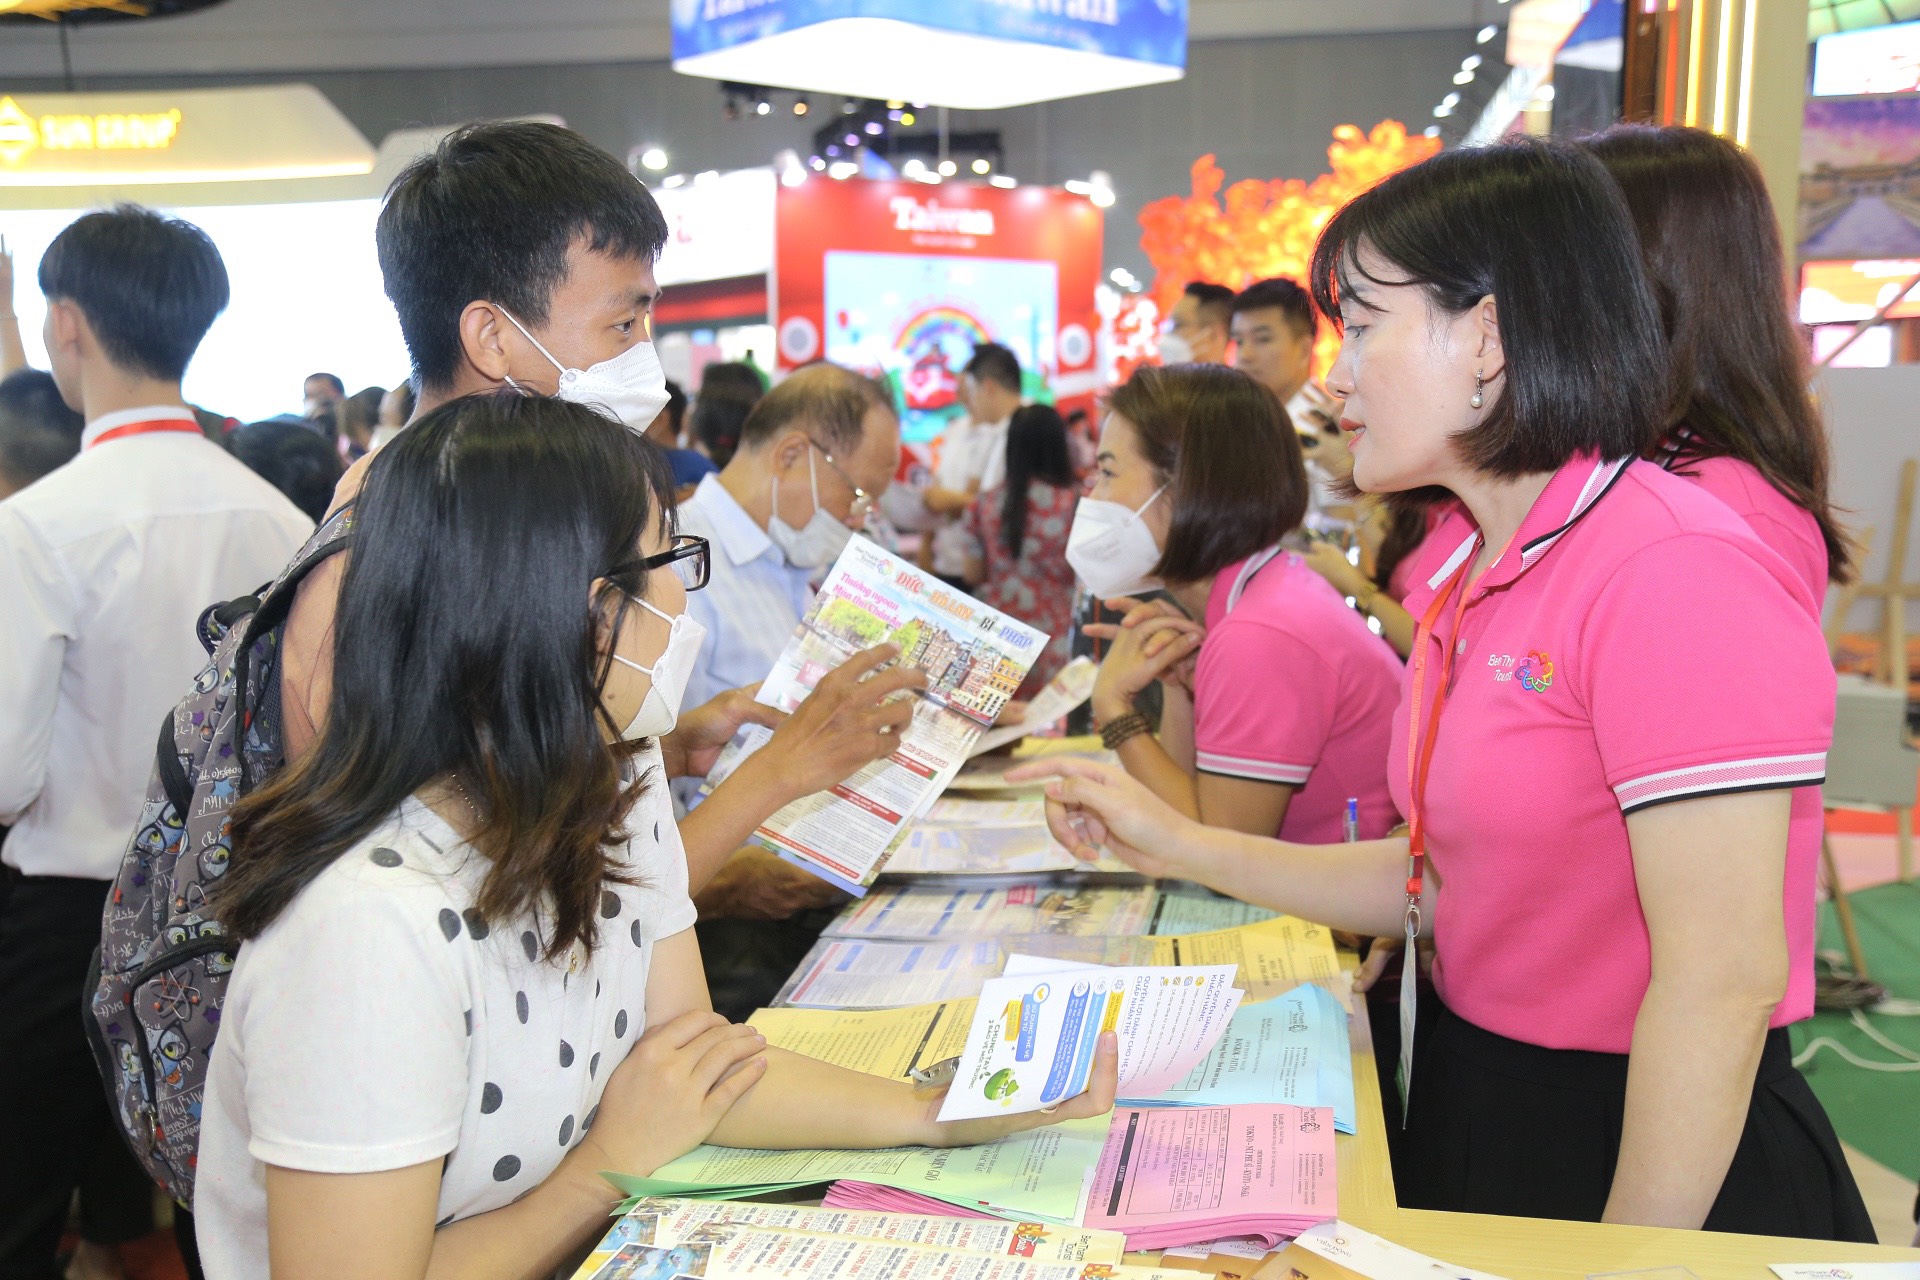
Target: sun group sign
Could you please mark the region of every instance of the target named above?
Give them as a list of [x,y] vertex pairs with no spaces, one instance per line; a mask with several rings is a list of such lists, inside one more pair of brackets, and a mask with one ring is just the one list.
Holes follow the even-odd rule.
[[672,0],[674,67],[682,73],[731,81],[879,99],[989,109],[1180,79],[1185,71],[1187,0]]
[[0,186],[105,186],[247,180],[363,174],[372,169],[374,150],[317,90],[305,85],[137,93],[0,95]]

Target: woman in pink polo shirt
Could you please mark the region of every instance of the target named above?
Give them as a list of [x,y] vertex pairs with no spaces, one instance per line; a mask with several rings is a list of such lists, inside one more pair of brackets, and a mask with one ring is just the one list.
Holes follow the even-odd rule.
[[1828,440],[1811,395],[1804,346],[1781,283],[1785,270],[1777,227],[1763,176],[1749,155],[1732,141],[1695,128],[1621,124],[1582,142],[1607,168],[1628,200],[1666,324],[1674,382],[1668,427],[1651,457],[1666,469],[1695,481],[1727,505],[1804,580],[1818,605],[1829,581],[1846,582],[1851,551],[1828,505]]
[[[1143,367],[1109,397],[1091,493],[1078,507],[1066,556],[1090,590],[1129,611],[1128,625],[1088,629],[1111,640],[1092,695],[1093,719],[1128,771],[1187,817],[1232,830],[1316,843],[1342,840],[1351,800],[1359,836],[1377,839],[1398,822],[1384,767],[1401,666],[1391,650],[1320,576],[1277,544],[1305,514],[1308,481],[1298,440],[1278,399],[1248,375],[1222,365]],[[1160,735],[1153,735],[1133,699],[1157,678],[1164,693]],[[1166,599],[1145,604],[1121,598],[1164,587]]]
[[1407,1206],[1861,1240],[1873,1232],[1826,1116],[1793,1065],[1785,1026],[1811,1013],[1812,941],[1786,924],[1812,900],[1818,834],[1790,823],[1791,796],[1821,781],[1831,730],[1835,681],[1803,579],[1707,490],[1640,458],[1663,430],[1669,374],[1659,315],[1624,200],[1592,154],[1532,141],[1446,152],[1362,194],[1331,220],[1314,254],[1315,299],[1345,330],[1328,389],[1345,398],[1356,485],[1371,493],[1442,487],[1460,500],[1419,553],[1406,606],[1419,625],[1394,726],[1389,775],[1412,835],[1336,848],[1254,838],[1190,823],[1118,771],[1088,762],[1048,762],[1051,819],[1070,845],[1102,840],[1133,864],[1359,933],[1431,933],[1435,988],[1419,1000],[1405,1146],[1395,1185]]

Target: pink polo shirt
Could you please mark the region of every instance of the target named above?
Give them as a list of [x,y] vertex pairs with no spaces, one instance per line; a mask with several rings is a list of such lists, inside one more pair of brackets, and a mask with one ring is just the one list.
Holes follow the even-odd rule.
[[1297,786],[1277,835],[1289,841],[1326,844],[1343,841],[1346,800],[1357,797],[1360,839],[1383,837],[1399,820],[1387,784],[1387,752],[1401,673],[1400,660],[1331,586],[1296,555],[1269,551],[1226,567],[1215,579],[1206,609],[1207,637],[1200,650],[1195,677],[1195,741],[1197,765],[1201,772]]
[[1825,541],[1815,517],[1773,486],[1757,468],[1744,461],[1724,456],[1701,459],[1676,458],[1663,464],[1670,472],[1699,485],[1739,515],[1758,539],[1788,563],[1808,588],[1816,605],[1816,620],[1828,586],[1829,560]]
[[[1626,1053],[1652,968],[1625,816],[1650,805],[1749,790],[1815,786],[1823,776],[1833,717],[1836,682],[1805,582],[1717,498],[1648,462],[1586,457],[1563,466],[1536,502],[1510,549],[1476,587],[1456,637],[1448,604],[1429,643],[1429,680],[1436,679],[1447,644],[1458,648],[1453,685],[1440,723],[1426,796],[1429,853],[1438,879],[1435,980],[1443,1000],[1466,1020],[1498,1034],[1549,1048]],[[1791,979],[1771,1025],[1797,1021],[1811,1013],[1814,882],[1820,830],[1797,821],[1790,826],[1783,893]],[[1478,545],[1478,532],[1464,510],[1447,519],[1425,547],[1406,606],[1417,617]],[[1389,775],[1396,803],[1407,804],[1407,697],[1404,692],[1395,720]]]

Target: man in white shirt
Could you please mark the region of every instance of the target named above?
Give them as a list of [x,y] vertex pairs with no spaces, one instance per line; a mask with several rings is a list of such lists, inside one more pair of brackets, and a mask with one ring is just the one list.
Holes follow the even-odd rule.
[[[685,695],[689,705],[764,679],[812,600],[815,582],[825,574],[890,483],[900,455],[899,424],[886,388],[853,372],[826,363],[798,370],[759,401],[744,422],[738,449],[723,471],[706,477],[680,510],[680,530],[709,540],[711,560],[709,584],[688,596],[690,612],[708,633]],[[700,937],[716,1008],[729,1013],[758,1007],[796,964],[824,922],[806,916],[842,898],[831,886],[759,848],[748,846],[716,866],[689,849],[690,877],[702,918]]]
[[961,398],[969,414],[944,432],[932,484],[924,495],[925,505],[938,519],[929,536],[932,548],[929,566],[938,575],[962,586],[967,560],[965,539],[958,536],[960,521],[975,496],[1000,484],[1004,478],[1006,439],[1010,418],[1022,402],[1022,371],[1014,351],[996,342],[978,345],[961,375]]
[[1236,346],[1236,366],[1273,391],[1285,407],[1302,442],[1311,483],[1307,525],[1319,528],[1350,527],[1351,508],[1332,488],[1351,466],[1339,427],[1341,403],[1313,380],[1311,370],[1318,321],[1308,292],[1291,279],[1275,278],[1255,282],[1237,295],[1233,303],[1232,333]]
[[53,241],[39,265],[39,283],[47,299],[46,344],[59,392],[86,420],[79,457],[0,504],[0,825],[12,824],[3,855],[12,889],[0,911],[0,988],[10,996],[9,1051],[0,1057],[0,1095],[10,1099],[9,1137],[0,1144],[0,1275],[50,1275],[72,1190],[92,1162],[124,1151],[82,1029],[81,1004],[103,904],[143,803],[163,719],[207,662],[195,625],[206,606],[252,591],[278,573],[314,526],[287,499],[204,436],[179,387],[189,359],[229,296],[226,272],[214,244],[196,227],[134,206],[80,217]]

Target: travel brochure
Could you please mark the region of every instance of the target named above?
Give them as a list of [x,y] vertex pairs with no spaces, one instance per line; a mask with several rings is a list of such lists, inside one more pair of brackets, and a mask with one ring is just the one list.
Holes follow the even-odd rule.
[[1273,1105],[1161,1109],[1118,1108],[1094,1176],[1084,1225],[1122,1232],[1134,1251],[1210,1241],[1223,1236],[1249,1236],[1270,1248],[1337,1213],[1334,1134],[1328,1109]]
[[[900,647],[900,661],[926,672],[928,687],[915,696],[913,715],[894,752],[833,787],[785,805],[757,829],[753,838],[786,859],[856,896],[864,894],[913,818],[927,809],[964,764],[982,733],[993,724],[1048,641],[1048,636],[967,596],[868,540],[855,536],[839,558],[758,692],[758,701],[792,712],[822,678],[855,653],[886,641]],[[723,755],[708,779],[711,787],[771,736],[762,726],[748,726]]]
[[927,885],[889,885],[877,887],[827,926],[825,935],[837,937],[932,939],[967,937],[991,938],[1014,934],[1067,934],[1085,936],[1123,936],[1143,934],[1157,894],[1152,886],[1092,886],[1069,882],[1029,882],[1011,886],[945,889]]
[[944,1121],[1043,1110],[1078,1095],[1088,1087],[1099,1035],[1112,1030],[1119,1038],[1119,1087],[1129,1095],[1150,1097],[1183,1080],[1206,1058],[1227,1028],[1244,994],[1232,987],[1232,966],[1112,968],[1082,965],[1064,968],[1043,958],[1014,956],[1007,962],[1006,975],[987,981],[977,1002],[967,1042],[938,1118]]
[[983,733],[970,752],[970,757],[977,757],[1057,724],[1091,697],[1099,665],[1087,656],[1073,658],[1029,703],[1021,720],[1013,724],[997,725]]
[[[1011,922],[1001,936],[944,936],[956,913],[947,910],[956,894],[945,888],[921,887],[926,902],[904,904],[895,915],[896,928],[911,922],[943,929],[942,937],[868,938],[823,936],[802,960],[772,1003],[828,1009],[871,1009],[977,997],[987,979],[1000,975],[1008,955],[1016,952],[1073,962],[1113,965],[1230,964],[1237,970],[1234,984],[1254,1002],[1267,1001],[1309,981],[1328,990],[1344,1010],[1352,1004],[1347,975],[1340,969],[1330,933],[1322,927],[1285,915],[1239,927],[1175,936],[1082,936],[1064,933],[1023,933]],[[990,922],[998,916],[1002,899],[995,896],[979,914]],[[867,900],[901,901],[883,885]],[[1058,889],[1034,888],[1041,897]],[[963,904],[976,895],[961,894]]]

